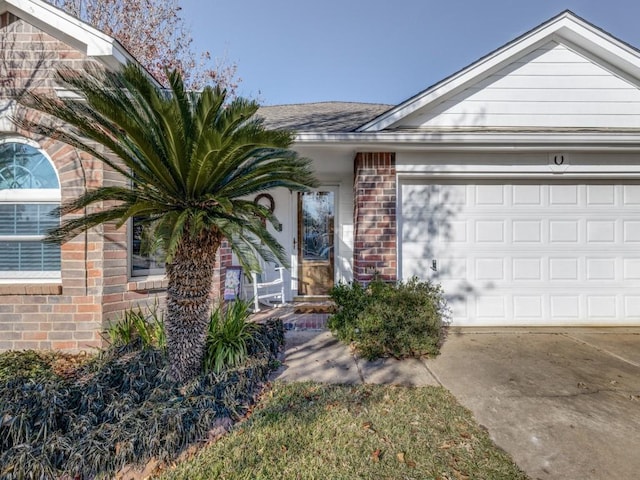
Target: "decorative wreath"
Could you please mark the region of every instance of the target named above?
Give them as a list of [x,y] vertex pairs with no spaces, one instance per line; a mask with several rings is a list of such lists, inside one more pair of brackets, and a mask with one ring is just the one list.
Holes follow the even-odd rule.
[[[267,207],[272,214],[275,210],[275,203],[274,199],[270,194],[266,193],[262,193],[257,195],[254,200],[254,204],[259,205]],[[268,201],[268,205],[266,204]]]

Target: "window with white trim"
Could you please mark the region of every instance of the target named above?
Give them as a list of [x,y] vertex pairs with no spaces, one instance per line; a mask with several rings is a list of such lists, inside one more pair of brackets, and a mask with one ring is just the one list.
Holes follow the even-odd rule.
[[164,257],[161,249],[158,245],[154,245],[153,239],[146,238],[145,225],[142,217],[134,217],[131,221],[131,277],[135,277],[155,275],[165,275],[165,268]]
[[61,198],[60,183],[53,164],[43,151],[25,142],[14,139],[0,143],[0,282],[6,283],[12,281],[43,281],[60,280],[61,258],[59,245],[44,243],[43,240],[49,230],[59,225],[59,218],[52,215],[53,210],[60,205]]

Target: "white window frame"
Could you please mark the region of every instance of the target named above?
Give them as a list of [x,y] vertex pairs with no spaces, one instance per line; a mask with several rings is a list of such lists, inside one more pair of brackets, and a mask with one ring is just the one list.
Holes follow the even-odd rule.
[[[47,153],[37,143],[24,138],[16,137],[7,137],[0,140],[0,145],[8,143],[20,143],[28,145],[39,151],[50,164],[56,177],[59,188],[35,189],[4,189],[0,190],[0,203],[5,204],[51,204],[59,207],[61,200],[61,184],[58,172],[53,162]],[[25,271],[21,272],[0,270],[0,284],[9,284],[17,281],[27,283],[42,283],[61,282],[61,270],[49,271]],[[0,235],[0,241],[40,241],[45,238],[45,235],[28,235],[22,236]]]

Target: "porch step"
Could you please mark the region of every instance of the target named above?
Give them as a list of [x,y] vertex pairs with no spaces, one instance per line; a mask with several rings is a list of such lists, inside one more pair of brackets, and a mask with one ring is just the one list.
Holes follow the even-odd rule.
[[327,296],[295,296],[293,302],[294,312],[297,314],[311,314],[315,313],[320,314],[330,314],[335,312],[336,308],[335,303]]
[[295,312],[295,307],[290,304],[280,308],[263,309],[259,312],[252,314],[252,320],[256,322],[263,322],[269,319],[280,319],[283,323],[285,329],[289,331],[292,330],[326,330],[326,325],[329,314],[325,313],[301,313]]
[[298,295],[293,297],[293,303],[320,303],[330,301],[330,296],[326,295]]

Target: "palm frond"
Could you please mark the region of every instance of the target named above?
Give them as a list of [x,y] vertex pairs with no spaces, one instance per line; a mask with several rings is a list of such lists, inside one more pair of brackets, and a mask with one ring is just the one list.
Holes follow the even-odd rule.
[[[63,221],[48,240],[63,241],[104,221],[115,221],[119,227],[130,217],[142,215],[153,227],[170,259],[186,233],[196,239],[204,231],[228,240],[243,264],[252,266],[256,255],[286,263],[283,249],[267,230],[262,219],[276,226],[280,223],[272,213],[245,200],[251,196],[274,188],[286,188],[293,191],[305,190],[317,184],[309,161],[289,149],[294,139],[293,131],[270,131],[256,115],[258,103],[239,97],[226,104],[226,92],[218,87],[206,87],[198,94],[186,91],[182,77],[178,72],[169,72],[169,90],[159,89],[139,67],[130,65],[118,72],[106,71],[94,64],[88,64],[81,70],[61,68],[56,77],[65,87],[79,95],[59,98],[29,92],[20,99],[21,103],[46,114],[51,121],[35,122],[23,117],[13,119],[21,128],[57,139],[86,152],[115,170],[130,182],[130,187],[103,187],[86,193],[60,207]],[[65,215],[95,206],[98,210],[78,218],[66,219]]]
[[58,227],[48,232],[44,241],[48,243],[55,243],[59,244],[67,242],[83,232],[108,222],[120,220],[126,212],[127,207],[114,207],[98,212],[88,213],[78,218],[68,219]]

